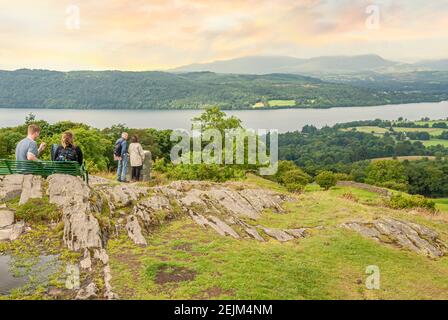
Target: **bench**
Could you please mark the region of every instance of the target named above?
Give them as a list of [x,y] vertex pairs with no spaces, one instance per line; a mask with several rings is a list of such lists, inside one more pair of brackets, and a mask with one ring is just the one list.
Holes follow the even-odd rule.
[[89,177],[88,176],[88,172],[84,164],[80,166],[78,162],[69,161],[65,162],[61,161],[19,161],[3,159],[0,159],[0,175],[23,174],[29,174],[38,175],[46,178],[47,177],[53,174],[65,174],[74,176],[78,176],[82,177],[84,181],[88,184]]

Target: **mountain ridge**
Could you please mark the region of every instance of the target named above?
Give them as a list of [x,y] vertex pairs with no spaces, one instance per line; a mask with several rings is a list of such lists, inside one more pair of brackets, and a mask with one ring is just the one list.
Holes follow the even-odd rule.
[[368,72],[375,72],[386,73],[390,72],[429,71],[444,71],[448,70],[448,59],[434,60],[424,60],[413,64],[389,60],[375,54],[364,54],[362,55],[347,55],[321,56],[304,59],[287,56],[248,56],[224,60],[219,60],[207,63],[196,63],[175,68],[167,71],[176,73],[206,71],[218,73],[255,74],[286,73],[312,75],[329,74],[344,74]]

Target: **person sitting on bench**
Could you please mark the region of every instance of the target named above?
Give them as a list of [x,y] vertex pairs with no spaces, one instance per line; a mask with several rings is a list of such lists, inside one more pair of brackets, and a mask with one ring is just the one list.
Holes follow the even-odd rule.
[[28,130],[27,137],[22,140],[17,144],[16,149],[16,161],[37,161],[39,156],[41,155],[45,148],[47,144],[43,143],[38,148],[35,140],[39,137],[41,130],[39,126],[35,124],[28,125]]
[[83,154],[80,148],[74,144],[74,136],[72,132],[68,131],[62,134],[61,143],[56,149],[54,156],[54,161],[75,161],[82,165],[83,163]]

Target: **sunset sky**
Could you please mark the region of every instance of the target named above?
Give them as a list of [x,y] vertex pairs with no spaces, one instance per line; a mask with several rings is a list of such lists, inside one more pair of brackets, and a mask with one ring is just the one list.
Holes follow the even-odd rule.
[[[163,70],[190,63],[205,62],[251,55],[282,55],[303,58],[326,55],[350,55],[372,53],[378,54],[388,59],[410,62],[422,59],[437,59],[448,58],[448,0],[380,0],[376,1],[348,0],[128,0],[0,0],[0,69],[7,70],[30,68],[61,70]],[[374,4],[379,10],[379,24],[371,25],[372,14],[367,8]],[[77,8],[79,8],[79,29],[77,22]]]

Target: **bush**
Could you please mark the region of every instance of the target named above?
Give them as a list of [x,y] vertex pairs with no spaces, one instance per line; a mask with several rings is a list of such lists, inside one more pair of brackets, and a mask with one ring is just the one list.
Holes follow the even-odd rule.
[[286,187],[288,191],[293,192],[301,192],[307,184],[311,182],[312,178],[306,173],[292,162],[290,161],[279,161],[279,165],[278,170],[275,176],[274,175],[274,180]]
[[378,184],[381,188],[382,187],[394,190],[406,192],[408,191],[408,184],[404,183],[400,183],[393,181],[389,181],[385,182]]
[[61,218],[62,214],[59,208],[55,204],[50,204],[46,198],[38,198],[36,199],[31,199],[26,203],[24,205],[20,205],[16,210],[15,215],[18,220],[23,220],[26,222],[58,222]]
[[327,190],[336,185],[337,181],[337,177],[336,176],[333,172],[327,171],[323,171],[317,175],[316,178],[316,182],[318,185],[326,190]]
[[170,163],[164,167],[158,169],[160,170],[158,171],[165,172],[167,178],[174,180],[205,180],[217,182],[222,182],[235,179],[243,179],[245,176],[245,171],[237,166],[228,166],[212,164],[194,164],[190,165],[186,164],[182,164],[174,165]]
[[420,195],[411,195],[403,193],[393,194],[389,201],[389,207],[396,209],[403,209],[420,208],[432,211],[436,210],[435,206],[435,202]]
[[339,181],[352,181],[353,179],[353,177],[351,175],[343,173],[335,173],[336,180]]

